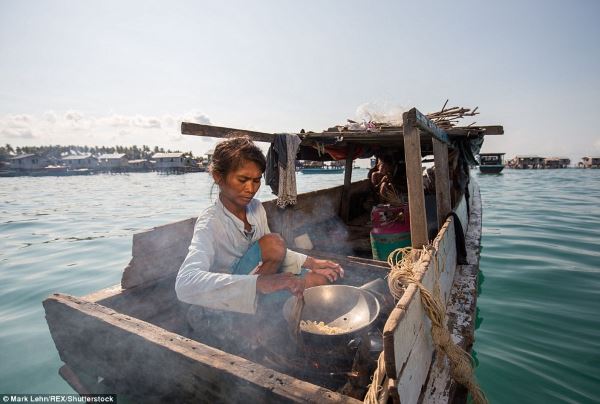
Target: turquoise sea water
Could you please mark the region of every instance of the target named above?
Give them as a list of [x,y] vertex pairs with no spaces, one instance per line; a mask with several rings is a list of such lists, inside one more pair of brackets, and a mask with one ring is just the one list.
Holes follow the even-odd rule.
[[476,175],[481,187],[483,206],[483,233],[481,263],[482,279],[478,307],[480,325],[476,332],[475,350],[479,364],[477,376],[492,402],[557,403],[583,403],[600,402],[600,170],[569,169],[536,171],[505,170],[502,175]]
[[[491,402],[595,402],[600,396],[600,170],[508,171],[498,176],[475,175],[481,186],[484,209],[481,294],[478,301],[480,325],[476,333],[477,374]],[[211,202],[211,182],[207,174],[161,175],[154,173],[73,177],[0,178],[0,393],[65,393],[73,390],[56,374],[61,363],[47,328],[41,301],[53,291],[81,295],[118,283],[123,269],[130,259],[132,234],[144,229],[194,216]],[[343,174],[298,175],[299,193],[343,183]],[[354,179],[366,178],[366,170],[354,170]],[[264,186],[259,196],[264,200],[272,197]]]

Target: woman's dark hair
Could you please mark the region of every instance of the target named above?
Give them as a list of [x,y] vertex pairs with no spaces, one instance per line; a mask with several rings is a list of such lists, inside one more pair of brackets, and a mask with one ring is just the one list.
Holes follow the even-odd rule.
[[264,155],[260,149],[245,135],[240,137],[232,137],[218,143],[214,151],[209,169],[211,173],[220,175],[223,179],[231,172],[242,166],[245,161],[251,161],[257,164],[263,173],[266,168],[266,160]]

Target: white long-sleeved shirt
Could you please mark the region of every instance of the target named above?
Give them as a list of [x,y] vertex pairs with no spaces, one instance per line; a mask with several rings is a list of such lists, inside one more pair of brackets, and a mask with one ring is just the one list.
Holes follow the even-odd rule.
[[[210,308],[247,313],[256,313],[256,282],[258,275],[232,275],[232,268],[241,258],[252,244],[270,232],[264,208],[259,200],[253,199],[246,208],[247,219],[252,228],[250,233],[245,232],[243,221],[225,208],[218,197],[216,203],[202,212],[196,222],[188,253],[180,268],[176,279],[175,288],[178,299],[184,302]],[[300,273],[301,267],[308,256],[288,249],[282,265],[282,272]]]

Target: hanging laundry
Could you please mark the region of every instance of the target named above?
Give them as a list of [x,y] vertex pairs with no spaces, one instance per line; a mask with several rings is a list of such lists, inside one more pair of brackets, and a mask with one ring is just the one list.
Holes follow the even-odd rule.
[[278,134],[271,145],[267,154],[267,166],[265,172],[265,183],[271,187],[273,193],[278,196],[276,204],[281,208],[296,204],[297,200],[297,195],[295,165],[296,156],[301,142],[301,138],[294,134]]

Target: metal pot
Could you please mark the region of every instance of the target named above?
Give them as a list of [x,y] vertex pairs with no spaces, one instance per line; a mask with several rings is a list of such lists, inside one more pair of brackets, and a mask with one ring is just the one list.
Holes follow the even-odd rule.
[[[305,305],[300,320],[323,322],[329,326],[343,328],[345,332],[332,335],[301,330],[301,334],[305,344],[315,343],[332,345],[347,344],[362,333],[366,333],[370,327],[377,318],[380,311],[379,301],[368,291],[350,285],[325,285],[305,289],[304,294]],[[290,297],[284,305],[283,312],[285,319],[290,322],[290,314],[296,297]]]

